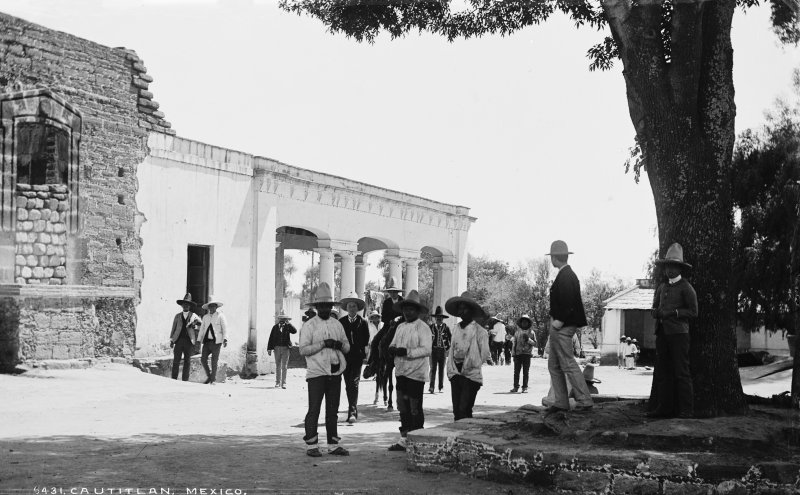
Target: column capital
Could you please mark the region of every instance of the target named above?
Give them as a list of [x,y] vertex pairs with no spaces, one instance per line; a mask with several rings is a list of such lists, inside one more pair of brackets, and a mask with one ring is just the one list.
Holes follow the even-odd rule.
[[386,252],[386,256],[393,256],[398,257],[404,259],[410,258],[412,259],[416,258],[420,258],[421,254],[419,249],[396,248],[394,249],[388,249]]
[[349,259],[352,258],[353,260],[361,253],[360,251],[352,250],[335,250],[334,253],[339,255],[340,257]]
[[332,259],[334,255],[334,251],[330,248],[322,247],[317,247],[319,248],[314,248],[313,251],[319,254],[321,258],[325,257],[326,258],[330,258]]
[[357,242],[347,241],[344,240],[328,239],[317,240],[317,244],[319,248],[328,248],[333,250],[337,252],[342,251],[357,251]]

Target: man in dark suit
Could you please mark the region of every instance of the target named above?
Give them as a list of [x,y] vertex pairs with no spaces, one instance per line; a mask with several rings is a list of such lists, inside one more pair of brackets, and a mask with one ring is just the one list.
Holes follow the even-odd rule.
[[388,286],[384,291],[389,294],[389,297],[384,300],[381,310],[381,319],[384,328],[388,329],[392,322],[395,318],[402,315],[399,311],[395,311],[394,307],[402,298],[402,289],[396,286],[395,278],[390,278],[389,281]]
[[200,318],[194,313],[195,305],[192,300],[191,294],[187,293],[183,299],[175,301],[181,306],[183,311],[174,316],[170,336],[170,345],[173,349],[172,378],[177,380],[179,370],[182,359],[183,361],[182,381],[188,381],[190,374],[190,360],[193,350],[193,346],[196,341],[196,332],[201,323]]
[[358,416],[357,404],[358,400],[358,392],[363,362],[366,356],[366,348],[369,344],[369,329],[367,321],[358,313],[366,307],[365,302],[354,293],[338,302],[348,313],[339,320],[343,328],[350,344],[350,350],[346,355],[347,366],[343,374],[348,402],[348,413],[347,422],[352,424],[357,420]]
[[592,408],[593,402],[580,368],[575,360],[572,343],[573,337],[579,328],[587,325],[578,278],[567,263],[569,253],[566,242],[558,240],[552,243],[549,255],[553,266],[559,270],[550,290],[550,310],[551,322],[549,334],[550,348],[548,367],[551,377],[551,383],[555,396],[554,404],[549,410],[570,410],[567,383],[569,381],[577,402],[576,410],[587,410]]

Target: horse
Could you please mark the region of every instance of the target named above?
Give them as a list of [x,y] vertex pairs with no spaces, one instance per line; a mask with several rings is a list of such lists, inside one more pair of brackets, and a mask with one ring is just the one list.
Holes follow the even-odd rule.
[[394,388],[392,375],[394,370],[394,357],[389,354],[388,349],[394,337],[397,326],[400,322],[394,319],[388,326],[384,325],[374,337],[371,345],[370,358],[369,363],[376,372],[376,387],[375,398],[373,404],[377,406],[380,392],[383,391],[383,402],[389,411],[394,410],[392,400],[392,396]]

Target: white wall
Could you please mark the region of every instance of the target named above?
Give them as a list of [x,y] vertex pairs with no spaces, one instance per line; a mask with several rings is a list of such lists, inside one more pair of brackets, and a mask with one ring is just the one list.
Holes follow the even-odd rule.
[[623,314],[621,310],[610,309],[605,311],[602,319],[601,342],[599,346],[601,352],[601,356],[607,359],[613,358],[613,360],[617,360],[617,350],[621,334],[621,330]]
[[137,169],[139,185],[137,204],[145,219],[141,229],[144,278],[141,291],[142,300],[137,310],[136,355],[148,356],[168,354],[169,331],[173,316],[180,310],[175,300],[182,298],[186,290],[187,266],[187,248],[189,244],[211,245],[210,293],[225,303],[221,310],[228,320],[228,346],[223,350],[221,359],[238,369],[242,366],[249,328],[250,284],[253,196],[251,192],[251,176],[150,156]]

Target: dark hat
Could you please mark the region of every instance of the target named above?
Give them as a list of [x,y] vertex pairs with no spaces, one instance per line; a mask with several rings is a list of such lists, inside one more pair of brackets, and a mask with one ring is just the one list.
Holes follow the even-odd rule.
[[443,313],[442,307],[441,306],[437,306],[435,312],[431,316],[435,317],[448,318],[449,318],[449,316]]
[[186,293],[183,299],[180,299],[176,301],[178,305],[188,304],[195,308],[196,304],[192,300],[192,298],[191,293]]
[[484,317],[486,314],[482,307],[476,302],[471,294],[467,291],[464,291],[461,296],[452,297],[445,302],[445,310],[452,315],[457,316],[456,312],[459,304],[463,302],[469,305],[475,313],[476,318]]
[[658,264],[674,264],[682,266],[688,268],[692,268],[692,266],[684,261],[683,250],[682,246],[678,243],[673,243],[668,249],[663,259],[656,260],[655,263]]
[[318,304],[330,303],[331,304],[338,304],[338,302],[334,301],[330,285],[326,282],[323,282],[319,284],[315,294],[313,301],[309,303],[309,306],[315,306]]
[[404,306],[414,306],[422,312],[428,312],[428,308],[421,303],[419,293],[415,290],[411,290],[406,298],[399,301],[392,306],[395,312],[400,312]]
[[529,315],[525,314],[521,315],[516,321],[517,326],[519,326],[521,321],[526,320],[527,320],[532,327],[533,323],[533,322]]
[[552,242],[550,252],[545,255],[566,255],[573,254],[573,252],[569,251],[566,242],[561,240],[557,240]]

